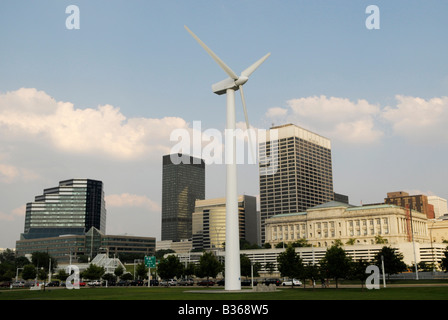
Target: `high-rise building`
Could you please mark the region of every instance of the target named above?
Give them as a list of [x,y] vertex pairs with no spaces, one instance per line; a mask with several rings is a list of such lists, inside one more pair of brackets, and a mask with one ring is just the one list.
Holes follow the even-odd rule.
[[267,218],[280,214],[303,212],[307,209],[334,199],[331,150],[331,140],[292,124],[273,127],[267,131],[265,140],[259,143],[259,166],[260,172],[259,176],[260,190],[261,236],[263,244],[265,240],[264,222]]
[[69,234],[78,235],[84,235],[90,228],[94,227],[105,233],[106,223],[106,210],[105,206],[103,184],[101,181],[86,179],[72,179],[59,182],[59,186],[51,188],[45,189],[42,195],[36,196],[34,202],[27,203],[24,232],[21,236],[21,239],[32,239],[52,237]]
[[166,240],[179,241],[185,239],[190,239],[192,236],[192,216],[195,206],[195,201],[199,199],[205,199],[205,162],[201,159],[187,155],[177,154],[163,155],[162,184],[162,224],[161,237],[162,241]]
[[[195,210],[193,214],[193,249],[223,249],[226,237],[226,198],[215,198],[217,199],[196,200]],[[259,244],[259,224],[258,213],[256,209],[256,198],[252,196],[244,195],[238,197],[239,231],[239,236],[241,240],[245,240],[252,244]]]

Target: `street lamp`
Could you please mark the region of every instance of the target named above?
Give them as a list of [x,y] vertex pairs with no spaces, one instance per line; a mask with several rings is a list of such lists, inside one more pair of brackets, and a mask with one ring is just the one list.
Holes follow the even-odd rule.
[[23,270],[25,268],[17,268],[16,273],[16,283],[18,280],[18,272],[19,270]]

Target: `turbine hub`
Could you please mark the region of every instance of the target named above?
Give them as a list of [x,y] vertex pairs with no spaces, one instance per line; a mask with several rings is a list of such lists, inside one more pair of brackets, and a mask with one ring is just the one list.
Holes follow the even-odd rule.
[[248,77],[246,76],[241,76],[235,81],[235,85],[240,86],[240,85],[244,85],[248,80]]

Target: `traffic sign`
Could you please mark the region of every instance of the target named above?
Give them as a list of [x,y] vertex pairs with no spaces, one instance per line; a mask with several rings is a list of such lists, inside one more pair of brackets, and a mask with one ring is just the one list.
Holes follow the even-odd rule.
[[145,256],[144,260],[145,266],[151,268],[155,268],[156,266],[156,257],[154,256]]

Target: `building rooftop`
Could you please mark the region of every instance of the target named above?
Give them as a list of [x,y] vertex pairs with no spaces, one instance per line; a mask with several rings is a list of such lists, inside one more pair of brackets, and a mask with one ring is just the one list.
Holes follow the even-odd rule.
[[[389,204],[380,204],[360,206],[357,206],[341,202],[335,201],[330,201],[313,207],[308,209],[309,210],[331,208],[336,208],[345,207],[347,211],[365,210],[385,208],[402,208],[400,207],[395,205]],[[306,215],[307,214],[306,210],[305,212],[290,213],[274,215],[270,218],[283,217],[302,215]]]

